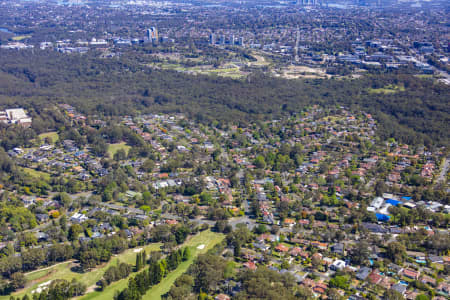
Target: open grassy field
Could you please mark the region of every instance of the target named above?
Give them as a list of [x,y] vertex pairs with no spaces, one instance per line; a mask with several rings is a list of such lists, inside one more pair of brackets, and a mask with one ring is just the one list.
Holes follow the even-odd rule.
[[[113,299],[115,292],[123,289],[127,286],[128,278],[115,282],[110,285],[103,291],[99,292],[94,289],[97,281],[100,280],[107,268],[122,262],[128,263],[134,265],[136,254],[135,249],[129,249],[122,253],[114,257],[107,263],[98,267],[87,273],[79,273],[72,271],[72,267],[77,266],[74,261],[65,262],[54,265],[50,267],[37,270],[25,274],[28,283],[25,288],[14,293],[13,296],[18,296],[22,297],[26,294],[31,295],[33,291],[37,289],[39,285],[56,279],[62,279],[71,280],[74,278],[86,284],[88,291],[86,295],[78,298],[84,300],[96,299],[100,300]],[[184,262],[174,271],[164,278],[162,282],[151,289],[144,297],[144,299],[160,299],[161,295],[167,293],[175,280],[185,272],[199,254],[204,253],[213,247],[224,239],[224,235],[212,232],[208,230],[200,233],[194,236],[184,243],[184,246],[190,247],[192,256],[188,261]],[[145,249],[147,253],[160,250],[162,243],[154,243],[140,248]],[[0,300],[8,300],[10,296],[0,296]],[[204,247],[199,248],[197,247],[204,244]]]
[[392,94],[405,91],[405,87],[403,86],[393,85],[389,85],[383,88],[371,89],[369,89],[369,93],[386,94]]
[[12,39],[12,40],[17,41],[19,41],[33,37],[30,35],[20,35],[18,36],[14,36]]
[[[197,256],[206,252],[224,239],[224,235],[212,232],[209,230],[200,233],[193,237],[184,244],[190,248],[192,256],[187,261],[183,262],[179,265],[177,269],[172,272],[162,280],[159,284],[154,286],[144,295],[143,300],[157,300],[161,299],[161,296],[167,293],[177,278],[187,271],[189,267],[194,261]],[[197,248],[202,245],[203,247]]]
[[131,147],[125,144],[127,143],[123,142],[122,143],[110,144],[108,146],[108,152],[111,158],[112,157],[113,157],[115,153],[121,149],[123,149],[128,155],[128,152]]
[[57,140],[58,142],[59,136],[57,132],[46,132],[48,133],[43,133],[39,135],[39,137],[42,141],[43,140],[48,137],[52,140],[52,143],[55,143]]
[[[213,247],[224,239],[224,235],[212,232],[208,230],[200,233],[194,236],[184,243],[183,247],[185,246],[190,247],[192,255],[190,259],[180,264],[178,268],[165,277],[161,283],[153,287],[142,299],[160,299],[162,295],[168,292],[176,279],[185,272],[199,254],[204,253]],[[110,284],[103,292],[94,291],[89,293],[78,299],[82,300],[105,300],[112,299],[116,291],[120,291],[126,288],[128,283],[128,278]],[[204,245],[204,249],[196,249],[200,245]],[[134,263],[135,256],[133,256],[133,261]],[[148,254],[150,251],[146,250]]]
[[[100,280],[107,268],[111,266],[116,265],[120,262],[130,263],[134,265],[136,256],[135,249],[129,249],[118,255],[113,257],[109,262],[98,267],[87,273],[80,273],[74,272],[70,269],[76,264],[73,261],[65,262],[46,268],[24,274],[28,282],[25,288],[14,293],[13,296],[23,296],[26,294],[30,295],[40,284],[56,279],[62,279],[71,280],[74,278],[84,283],[88,288],[88,290],[92,290],[97,281]],[[162,243],[155,243],[142,247],[147,253],[160,250]],[[9,299],[9,296],[0,296],[0,300],[5,300]],[[112,289],[112,295],[113,295],[115,289]],[[103,299],[111,299],[114,297],[111,297]],[[95,295],[96,292],[90,293]],[[91,296],[89,294],[84,297]],[[126,287],[126,281],[124,281],[125,285]]]
[[438,75],[424,74],[417,74],[413,76],[424,79],[431,79],[435,77],[439,77]]
[[297,66],[293,65],[285,68],[282,68],[278,74],[277,75],[288,79],[305,78],[326,78],[331,77],[327,74],[326,74],[325,70],[321,68],[313,68],[305,66]]
[[180,64],[168,63],[159,63],[155,64],[146,65],[148,66],[160,69],[170,70],[174,70],[179,72],[196,74],[209,75],[214,75],[226,77],[230,77],[236,79],[244,77],[245,73],[240,71],[239,67],[231,65],[220,68],[216,68],[212,66],[207,66],[203,65],[201,66],[187,67]]
[[50,179],[50,174],[43,172],[39,171],[29,168],[22,168],[23,171],[27,174],[37,179],[41,178],[46,181],[49,181]]

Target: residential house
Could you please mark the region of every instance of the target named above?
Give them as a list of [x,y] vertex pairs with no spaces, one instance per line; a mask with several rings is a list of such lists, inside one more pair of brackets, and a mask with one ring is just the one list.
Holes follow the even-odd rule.
[[450,283],[446,282],[442,282],[437,286],[436,290],[439,292],[449,295],[450,293]]
[[344,269],[346,267],[346,263],[344,261],[340,260],[336,260],[331,264],[330,269],[337,271]]
[[322,283],[318,283],[312,288],[313,292],[320,294],[325,294],[328,288],[326,284]]
[[366,267],[362,267],[357,271],[356,276],[356,278],[363,281],[364,280],[368,277],[372,270],[370,268]]
[[80,213],[75,213],[72,217],[71,215],[70,221],[74,223],[78,223],[79,224],[89,219],[88,218],[88,217]]
[[284,253],[289,251],[289,248],[286,246],[282,244],[280,244],[276,246],[275,249],[276,250],[279,252],[280,252]]
[[328,246],[328,245],[329,244],[316,241],[312,241],[314,242],[311,242],[311,245],[321,250],[327,250]]
[[331,246],[331,250],[332,252],[340,255],[344,255],[345,254],[344,249],[344,244],[342,243],[337,243]]
[[217,300],[229,300],[231,299],[228,295],[222,294],[217,295],[214,299]]
[[47,214],[36,214],[36,219],[37,219],[39,223],[43,223],[47,221],[48,221],[49,217]]
[[407,289],[407,286],[403,284],[397,283],[398,284],[394,284],[391,288],[391,289],[396,291],[400,293],[402,295],[404,295]]
[[286,218],[283,223],[285,225],[290,227],[294,225],[295,224],[295,220],[294,219]]
[[369,282],[373,284],[379,284],[382,280],[383,279],[381,275],[379,275],[378,270],[373,270],[375,271],[372,271],[368,277]]
[[421,282],[425,284],[432,285],[430,286],[435,286],[436,284],[436,279],[435,279],[431,277],[426,275],[422,275],[422,277],[420,279]]
[[418,271],[413,270],[409,269],[404,269],[402,273],[403,275],[404,276],[411,279],[417,280],[419,278],[420,274],[420,272]]
[[257,268],[254,262],[250,261],[247,262],[243,264],[244,267],[249,269],[252,270],[256,270]]
[[304,251],[301,248],[297,247],[293,247],[289,252],[290,256],[291,255],[296,257],[301,255],[300,254]]

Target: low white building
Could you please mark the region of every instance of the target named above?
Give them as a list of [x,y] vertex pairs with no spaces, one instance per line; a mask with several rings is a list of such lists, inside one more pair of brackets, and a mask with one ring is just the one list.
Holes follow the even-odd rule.
[[340,260],[336,260],[331,264],[330,269],[331,269],[336,271],[344,269],[346,267],[346,263],[344,261]]
[[15,124],[22,124],[20,125],[30,126],[32,122],[32,118],[30,118],[27,114],[24,109],[20,108],[17,108],[13,109],[9,109],[5,110],[6,120],[2,120],[6,123]]
[[373,212],[380,210],[384,203],[385,203],[384,199],[380,197],[376,197],[371,203],[369,207],[367,207],[367,210]]
[[88,220],[88,217],[80,213],[75,213],[72,217],[71,215],[70,221],[74,223],[78,223],[78,224],[82,223],[87,220]]

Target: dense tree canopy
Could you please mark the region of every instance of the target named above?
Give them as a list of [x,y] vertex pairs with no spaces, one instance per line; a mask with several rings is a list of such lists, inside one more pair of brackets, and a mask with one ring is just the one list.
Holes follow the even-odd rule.
[[[49,104],[65,102],[74,105],[82,112],[109,115],[128,115],[140,112],[183,112],[204,122],[219,121],[246,123],[252,119],[277,118],[283,115],[299,112],[305,106],[313,104],[342,105],[354,108],[360,108],[373,114],[381,123],[380,133],[385,137],[394,137],[405,142],[447,143],[449,139],[449,120],[448,101],[449,87],[408,75],[385,75],[369,76],[354,80],[289,80],[274,78],[258,73],[252,73],[244,80],[202,76],[191,76],[172,71],[154,70],[141,65],[125,56],[116,60],[103,60],[90,56],[70,56],[47,52],[9,51],[2,50],[0,57],[0,100],[3,107],[22,105],[30,111],[30,115],[37,120],[29,132],[16,129],[21,137],[61,125],[61,119],[55,111],[48,110]],[[374,89],[381,88],[388,85],[402,85],[405,90],[387,94],[370,92]],[[5,130],[2,137],[12,134]],[[264,163],[259,158],[257,164]]]

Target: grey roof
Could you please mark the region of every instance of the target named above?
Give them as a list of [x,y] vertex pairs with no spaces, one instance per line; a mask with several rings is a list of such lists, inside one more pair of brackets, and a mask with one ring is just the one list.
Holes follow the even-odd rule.
[[356,275],[356,278],[360,280],[365,280],[368,276],[372,270],[370,268],[366,267],[361,267],[358,271]]
[[439,256],[432,255],[428,256],[428,259],[433,263],[441,263],[443,262],[443,258],[440,256]]
[[404,285],[399,283],[395,284],[391,287],[391,289],[396,291],[402,294],[404,294],[407,289],[408,288]]

